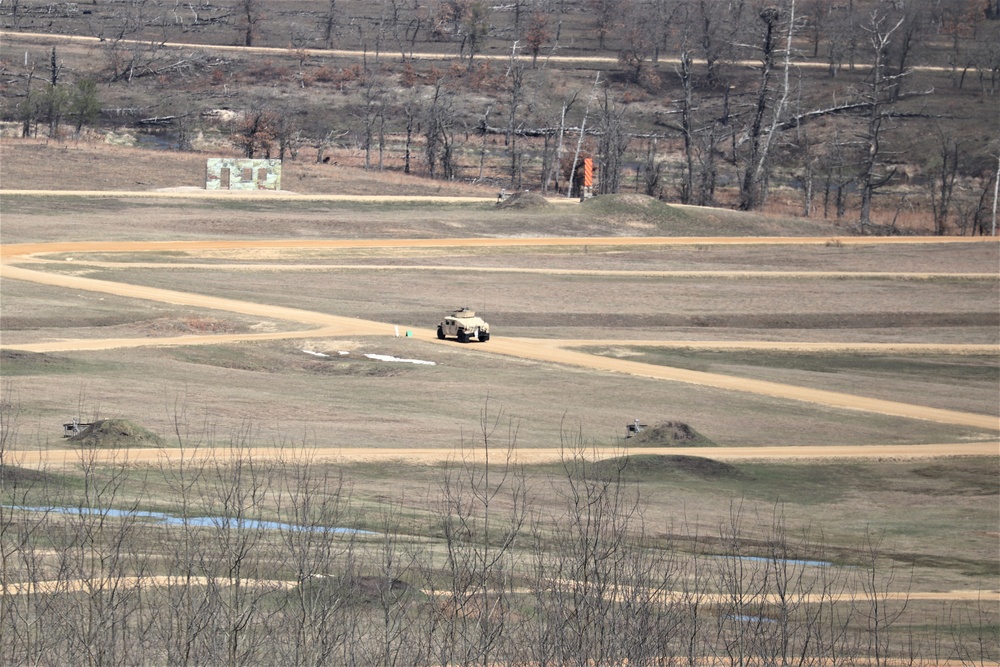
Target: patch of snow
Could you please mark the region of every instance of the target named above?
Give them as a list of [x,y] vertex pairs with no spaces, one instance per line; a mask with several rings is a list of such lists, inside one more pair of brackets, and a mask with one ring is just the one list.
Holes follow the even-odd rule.
[[309,350],[303,349],[302,352],[315,356],[320,357],[329,357],[330,355],[323,353]]
[[224,122],[231,122],[238,117],[238,113],[228,109],[210,109],[202,111],[201,115],[205,117],[211,117],[216,118]]
[[414,359],[406,359],[398,358],[390,355],[366,354],[364,356],[371,359],[390,362],[395,362],[428,365],[436,365],[436,362]]
[[351,354],[350,353],[349,351],[345,351],[341,350],[337,352],[339,353],[338,354],[342,356],[347,355]]

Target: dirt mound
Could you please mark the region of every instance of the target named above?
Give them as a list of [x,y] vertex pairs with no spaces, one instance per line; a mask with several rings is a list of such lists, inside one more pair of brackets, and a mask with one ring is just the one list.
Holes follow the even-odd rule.
[[586,207],[598,209],[609,208],[626,210],[631,209],[664,210],[671,209],[669,205],[651,196],[635,193],[626,194],[610,194],[600,195],[590,198],[583,202]]
[[97,421],[85,428],[78,434],[68,438],[67,442],[98,448],[144,447],[152,447],[161,446],[165,443],[160,437],[150,431],[124,419],[107,419]]
[[520,192],[512,195],[497,203],[497,208],[502,209],[513,209],[517,210],[547,208],[553,205],[544,197],[536,193],[528,192]]
[[666,421],[644,429],[629,440],[630,444],[635,447],[664,446],[705,447],[715,446],[714,442],[699,433],[687,424],[679,421]]
[[703,478],[716,478],[739,477],[740,473],[736,467],[723,462],[703,457],[676,455],[661,456],[667,465],[676,471]]
[[655,225],[673,224],[689,222],[689,215],[684,211],[650,196],[632,193],[633,194],[613,194],[596,196],[583,202],[582,208],[592,215],[597,215],[612,223],[641,223]]
[[590,471],[590,476],[599,479],[615,479],[619,471],[624,479],[636,481],[659,481],[676,478],[680,476],[707,479],[738,478],[742,475],[738,468],[729,464],[708,458],[683,455],[642,454],[617,457],[595,462]]
[[663,202],[651,196],[635,193],[630,193],[626,194],[602,195],[605,199],[605,203],[613,203],[622,206],[628,206],[650,208],[660,206],[666,206]]

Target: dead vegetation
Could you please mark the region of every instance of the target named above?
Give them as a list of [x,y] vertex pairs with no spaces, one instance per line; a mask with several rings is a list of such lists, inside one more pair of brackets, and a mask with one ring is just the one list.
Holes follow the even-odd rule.
[[[470,2],[401,6],[382,16],[371,3],[304,1],[275,13],[260,8],[136,6],[21,3],[0,7],[8,28],[0,55],[4,79],[6,134],[71,143],[82,138],[214,155],[239,152],[229,139],[243,117],[267,118],[254,132],[253,149],[294,162],[434,179],[423,191],[457,186],[576,196],[583,158],[594,158],[597,194],[632,193],[685,203],[763,210],[843,222],[859,233],[988,234],[995,159],[996,34],[999,23],[972,0],[962,0],[957,9],[927,0],[906,4],[865,1],[832,8],[816,3],[777,3],[767,11],[710,0],[697,5],[671,0],[624,0],[596,13],[581,1],[474,7]],[[123,174],[116,187],[141,188],[147,180]],[[292,191],[315,192],[304,169],[301,182],[285,184]],[[872,49],[869,36],[883,40],[882,48]],[[109,85],[78,88],[85,80]]]

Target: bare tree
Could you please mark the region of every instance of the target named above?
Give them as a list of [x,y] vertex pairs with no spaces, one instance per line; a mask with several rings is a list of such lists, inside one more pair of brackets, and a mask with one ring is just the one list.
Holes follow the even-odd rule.
[[818,58],[820,46],[824,36],[824,32],[828,27],[828,21],[832,8],[829,2],[822,0],[807,0],[802,7],[807,24],[807,34],[812,47],[812,58]]
[[63,526],[58,561],[58,590],[65,594],[63,602],[55,608],[62,626],[61,647],[56,655],[69,664],[110,665],[128,664],[141,654],[144,614],[140,614],[142,588],[130,582],[131,577],[146,574],[149,558],[138,546],[138,499],[128,498],[126,491],[131,477],[141,475],[142,471],[133,471],[123,451],[110,461],[97,457],[94,449],[81,449],[80,462],[83,473],[83,495]]
[[56,48],[52,47],[50,61],[50,79],[46,90],[44,103],[49,129],[49,138],[59,138],[59,126],[67,103],[68,97],[64,87],[60,87],[58,79],[62,68],[58,63]]
[[484,0],[472,0],[469,4],[462,23],[462,39],[460,53],[468,45],[468,62],[467,69],[471,71],[474,58],[480,51],[491,30],[490,21],[491,10]]
[[971,667],[982,666],[1000,660],[1000,617],[995,606],[981,598],[969,610],[953,604],[947,612],[946,625],[951,628],[954,636],[952,643],[957,649],[957,658],[962,664]]
[[532,57],[532,68],[536,67],[538,57],[543,46],[553,38],[549,28],[547,15],[538,10],[532,12],[528,20],[528,24],[524,40]]
[[620,9],[619,11],[620,0],[590,0],[590,4],[593,10],[594,20],[594,31],[597,35],[598,39],[598,48],[602,50],[605,48],[605,43],[607,36],[616,30],[620,16]]
[[960,204],[959,221],[959,228],[962,234],[997,236],[997,222],[998,200],[1000,200],[1000,156],[997,156],[997,168],[985,170],[971,180],[969,185],[970,193]]
[[376,148],[378,152],[377,170],[381,172],[383,163],[384,129],[387,110],[388,93],[378,72],[370,71],[364,77],[362,83],[362,101],[363,107],[361,115],[362,127],[362,148],[364,152],[364,170],[372,170],[372,148]]
[[[463,442],[457,467],[446,470],[442,485],[442,517],[446,557],[446,585],[447,601],[440,610],[443,633],[436,651],[440,664],[456,664],[490,666],[502,661],[514,607],[513,595],[517,570],[514,547],[525,520],[528,491],[522,469],[516,462],[517,424],[505,419],[502,410],[492,414],[488,402],[481,412],[477,442],[471,447]],[[501,428],[506,428],[506,443],[494,444]]]
[[793,178],[802,191],[802,216],[807,218],[812,216],[814,208],[816,181],[819,159],[816,153],[816,147],[813,142],[808,131],[803,130],[798,133],[798,137],[795,143],[795,152],[797,153],[799,166],[793,174]]
[[479,171],[477,180],[482,182],[485,172],[485,166],[487,150],[487,138],[489,135],[488,126],[489,128],[489,116],[494,105],[489,104],[483,114],[483,117],[481,122],[482,138],[480,149]]
[[972,40],[966,40],[968,45],[969,59],[976,72],[979,82],[981,92],[985,95],[994,96],[1000,87],[1000,32],[1000,21],[995,18],[978,24]]
[[[266,18],[263,0],[237,0],[237,9],[239,17],[239,25],[244,35],[244,46],[250,47],[253,46],[254,40],[259,31],[260,25]],[[331,5],[330,9],[331,13],[333,9]]]
[[11,23],[13,31],[18,31],[21,17],[19,13],[21,5],[20,0],[9,0],[8,4],[10,5],[11,10]]
[[227,454],[212,461],[200,481],[201,503],[213,518],[211,525],[211,539],[216,556],[208,561],[207,592],[214,607],[212,661],[232,667],[254,664],[267,639],[267,633],[259,631],[260,619],[265,613],[261,601],[274,587],[273,578],[269,577],[265,559],[267,507],[274,463],[255,459],[248,450],[254,438],[253,424],[244,423],[232,433]]
[[555,520],[556,540],[549,570],[551,595],[547,612],[556,616],[555,641],[558,647],[557,663],[584,664],[589,661],[599,664],[621,664],[628,658],[629,647],[624,644],[626,622],[631,615],[622,613],[627,607],[619,603],[630,599],[634,590],[648,588],[649,580],[638,582],[628,576],[632,548],[641,538],[641,508],[636,490],[624,477],[629,458],[623,454],[614,458],[600,469],[594,469],[585,457],[586,448],[581,435],[564,434],[561,439],[563,479],[559,489],[563,505]]
[[323,31],[323,42],[327,48],[332,48],[338,22],[338,15],[336,7],[336,0],[330,0],[327,8],[321,19],[321,24]]
[[122,81],[131,82],[136,76],[154,71],[164,52],[163,48],[167,38],[163,35],[158,39],[148,38],[147,31],[156,20],[147,14],[147,0],[134,0],[122,4],[115,14],[108,33],[101,32],[99,34],[110,72],[108,78],[111,83]]
[[406,534],[410,529],[403,518],[403,508],[398,503],[386,503],[380,508],[377,526],[379,537],[375,551],[356,567],[363,576],[355,576],[351,590],[353,599],[371,599],[371,611],[367,614],[360,614],[359,630],[367,635],[348,649],[348,657],[352,659],[357,656],[362,664],[377,665],[382,667],[427,664],[433,647],[430,632],[426,632],[426,615],[418,601],[420,594],[409,581],[418,577],[422,566],[426,561],[423,549],[407,544]]
[[264,153],[269,159],[273,142],[277,137],[279,129],[279,120],[278,115],[260,104],[252,106],[237,117],[232,126],[230,141],[248,158],[253,158],[260,153]]
[[411,97],[407,97],[403,105],[403,111],[406,122],[406,136],[404,148],[404,174],[411,174],[411,157],[413,138],[414,124],[417,120],[418,110],[418,105]]
[[597,94],[600,81],[600,71],[595,76],[595,77],[581,123],[577,143],[569,171],[568,172],[566,197],[571,197],[574,188],[577,170],[582,146],[584,139],[591,106]]
[[445,0],[440,3],[433,33],[440,39],[457,39],[459,43],[459,57],[464,57],[468,46],[468,56],[467,69],[471,71],[474,57],[478,54],[491,30],[490,22],[492,9],[484,0]]
[[197,430],[193,430],[186,407],[176,400],[168,416],[173,427],[174,444],[179,451],[178,463],[169,466],[161,464],[160,471],[178,508],[179,526],[175,529],[165,530],[161,541],[164,553],[168,554],[169,584],[163,592],[162,602],[172,610],[170,614],[154,614],[151,628],[170,664],[185,667],[203,663],[207,657],[208,638],[211,628],[211,619],[215,610],[207,587],[201,585],[200,579],[205,573],[205,563],[212,561],[210,550],[198,525],[197,496],[206,471],[204,466],[191,460],[204,448],[211,432],[205,423]]
[[[519,565],[519,553],[515,548],[529,508],[530,491],[523,467],[517,462],[518,424],[505,416],[502,410],[491,413],[488,401],[481,412],[479,424],[479,445],[484,453],[482,475],[474,475],[469,484],[481,519],[481,538],[475,560],[479,571],[477,584],[482,608],[490,610],[483,617],[486,622],[481,663],[484,667],[493,663],[488,657],[489,651],[501,655],[510,651],[511,637],[505,628],[517,618],[515,595]],[[501,441],[495,451],[500,454],[500,462],[492,457],[490,450],[499,438]]]
[[684,176],[681,186],[681,203],[690,204],[695,201],[695,160],[696,142],[693,116],[694,110],[693,91],[694,87],[692,67],[692,57],[690,51],[684,49],[680,55],[677,73],[682,85],[683,95],[681,102],[681,120],[680,129],[684,146]]
[[[725,35],[733,35],[734,27],[725,22],[720,8],[711,0],[699,0],[698,4],[680,3],[671,14],[680,27],[679,62],[674,71],[681,84],[682,96],[677,100],[679,123],[666,125],[680,134],[683,142],[683,177],[678,188],[681,201],[688,204],[711,205],[715,202],[719,165],[723,155],[721,146],[728,133],[735,146],[736,131],[735,117],[731,110],[731,86],[722,85],[722,65],[729,56],[730,49],[719,44]],[[706,73],[704,83],[712,87],[722,87],[721,99],[714,103],[699,90],[704,88],[694,68],[696,51],[706,54]]]
[[[761,207],[765,200],[770,170],[771,148],[789,97],[789,77],[791,49],[795,23],[795,0],[789,0],[786,15],[776,7],[770,6],[761,10],[758,16],[765,25],[761,49],[761,69],[756,101],[746,133],[744,155],[739,156],[734,145],[734,161],[742,162],[741,171],[739,209],[752,210]],[[770,80],[776,56],[783,51],[784,57],[784,76],[781,96],[775,101],[771,100]],[[780,48],[778,31],[782,21],[786,24],[784,49]],[[769,127],[765,125],[769,106],[771,119]]]
[[24,94],[18,104],[18,115],[21,121],[21,134],[22,138],[27,138],[31,136],[32,130],[37,120],[39,112],[39,105],[38,94],[33,92],[32,87],[35,65],[33,61],[28,65],[26,57],[27,73],[25,79],[25,89]]
[[960,155],[964,153],[962,141],[946,135],[939,126],[938,131],[939,149],[938,154],[940,161],[931,190],[931,201],[935,234],[942,235],[946,232],[952,212],[952,205],[955,187],[958,175]]
[[872,200],[876,191],[888,184],[895,174],[895,168],[884,169],[882,163],[882,137],[884,125],[889,115],[892,101],[899,97],[895,89],[898,80],[903,74],[889,75],[886,71],[886,56],[894,35],[903,23],[903,18],[891,22],[887,14],[880,8],[875,8],[863,28],[868,37],[872,58],[871,69],[861,96],[864,103],[868,105],[867,126],[862,138],[864,146],[859,182],[861,189],[861,200],[859,226],[863,232],[868,231],[872,226],[871,213]]
[[440,177],[450,181],[455,175],[454,152],[454,114],[452,94],[444,88],[444,81],[440,80],[435,85],[431,102],[427,110],[425,136],[425,157],[428,167],[430,178]]
[[561,105],[557,132],[554,139],[554,146],[550,140],[554,137],[546,133],[543,155],[542,186],[543,192],[547,192],[553,187],[558,193],[559,189],[558,179],[564,151],[564,141],[566,126],[566,115],[576,100],[578,92],[574,92],[568,99],[564,99]]
[[724,85],[721,68],[726,61],[732,59],[733,49],[738,41],[736,37],[742,23],[746,0],[698,0],[697,11],[688,14],[691,33],[700,36],[700,47],[706,63],[707,83],[711,86]]
[[894,563],[885,564],[886,558],[883,552],[883,536],[874,534],[870,530],[866,530],[865,539],[860,549],[859,555],[861,566],[858,575],[863,596],[858,602],[858,610],[865,623],[865,636],[866,644],[864,657],[877,666],[886,664],[895,642],[893,632],[894,627],[905,611],[909,603],[908,595],[912,581],[911,571],[901,597],[895,589],[898,572]]
[[662,190],[662,176],[665,165],[662,161],[657,161],[657,141],[655,138],[649,140],[647,144],[646,157],[642,166],[643,180],[643,190],[646,195],[653,197],[659,198]]
[[744,522],[742,501],[732,501],[728,518],[719,528],[719,538],[724,549],[718,573],[721,596],[720,609],[716,621],[716,634],[719,647],[725,652],[730,665],[741,666],[749,664],[762,647],[769,619],[766,613],[768,592],[770,587],[770,570],[762,560],[744,551],[747,531]]
[[622,0],[619,9],[618,21],[620,26],[618,31],[623,41],[618,52],[618,62],[626,68],[632,81],[637,84],[652,83],[656,80],[655,73],[647,71],[646,64],[657,52],[659,23],[650,19],[649,8],[643,0]]
[[818,160],[818,164],[823,178],[823,218],[829,218],[831,202],[833,204],[835,217],[840,220],[846,213],[847,207],[847,195],[849,187],[857,179],[853,155],[840,129],[835,127],[832,140],[826,143],[825,150]]
[[289,664],[317,667],[335,662],[339,652],[349,639],[352,630],[345,620],[354,573],[344,564],[350,562],[356,547],[354,532],[341,528],[349,522],[351,491],[341,471],[332,471],[312,458],[307,445],[300,448],[306,454],[280,461],[280,476],[283,486],[277,491],[277,515],[282,518],[281,539],[297,584],[288,597],[288,605],[283,616],[291,636],[285,661]]
[[91,79],[80,79],[76,83],[68,101],[67,113],[74,118],[75,131],[78,136],[84,125],[93,122],[97,117],[101,108],[97,93],[97,83]]
[[615,103],[609,88],[605,86],[601,102],[601,114],[598,121],[599,151],[598,159],[598,193],[603,194],[618,193],[621,187],[621,179],[624,156],[629,144],[629,137],[625,123],[626,107]]
[[518,114],[523,101],[525,72],[525,68],[523,63],[516,53],[516,42],[512,47],[506,75],[507,90],[510,92],[507,101],[507,108],[508,114],[505,140],[510,156],[510,183],[512,188],[519,190],[523,186],[522,153],[518,140],[518,135],[521,128]]

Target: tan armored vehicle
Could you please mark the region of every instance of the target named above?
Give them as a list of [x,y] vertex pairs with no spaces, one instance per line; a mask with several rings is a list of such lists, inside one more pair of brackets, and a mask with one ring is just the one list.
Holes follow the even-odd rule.
[[442,340],[450,336],[456,336],[459,342],[466,342],[474,338],[481,342],[489,341],[490,333],[489,324],[476,315],[476,311],[465,308],[461,308],[446,316],[439,324],[437,330],[437,337]]

